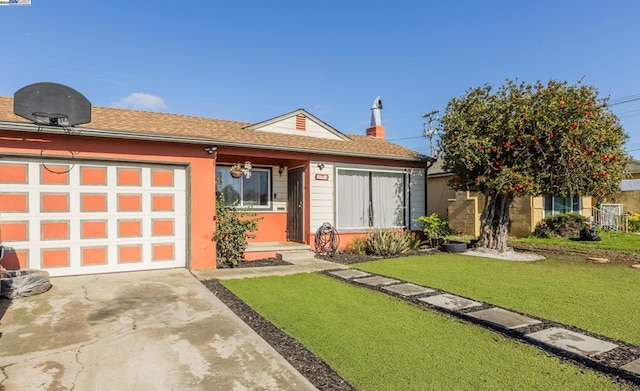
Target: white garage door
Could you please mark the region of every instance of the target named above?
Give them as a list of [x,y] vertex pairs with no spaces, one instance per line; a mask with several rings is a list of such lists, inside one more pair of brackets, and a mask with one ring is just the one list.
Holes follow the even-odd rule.
[[34,268],[47,270],[52,276],[58,276],[180,267],[186,267],[186,167],[164,165],[61,161],[43,163],[35,160],[2,160],[0,162],[0,240],[7,250],[1,264],[8,268]]

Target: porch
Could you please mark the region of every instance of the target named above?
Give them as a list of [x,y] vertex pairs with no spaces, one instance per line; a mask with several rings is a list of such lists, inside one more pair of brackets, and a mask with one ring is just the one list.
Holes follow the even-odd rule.
[[296,242],[286,241],[281,241],[277,242],[263,242],[249,243],[245,251],[245,260],[249,261],[270,258],[280,257],[285,260],[289,257],[297,256],[295,257],[304,256],[310,258],[314,257],[314,253],[311,249],[310,245]]

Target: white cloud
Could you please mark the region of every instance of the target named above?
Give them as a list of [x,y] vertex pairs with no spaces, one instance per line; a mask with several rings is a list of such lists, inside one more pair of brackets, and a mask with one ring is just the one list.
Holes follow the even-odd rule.
[[117,102],[113,102],[112,106],[126,108],[141,110],[146,110],[157,111],[165,108],[166,104],[162,98],[157,96],[141,92],[135,92],[123,98]]

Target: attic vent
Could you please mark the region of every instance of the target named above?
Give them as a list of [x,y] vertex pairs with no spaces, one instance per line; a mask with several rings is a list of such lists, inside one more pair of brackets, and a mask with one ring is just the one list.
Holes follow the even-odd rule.
[[306,116],[302,114],[298,114],[297,116],[296,114],[296,130],[305,131],[306,131]]

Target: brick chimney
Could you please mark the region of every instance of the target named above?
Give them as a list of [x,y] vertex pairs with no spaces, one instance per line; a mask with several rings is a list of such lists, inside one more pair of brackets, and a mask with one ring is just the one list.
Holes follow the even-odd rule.
[[370,127],[366,129],[366,135],[382,139],[385,139],[385,130],[384,126],[380,125],[376,125]]
[[385,129],[381,122],[381,118],[382,102],[379,95],[375,100],[371,108],[372,113],[371,116],[371,123],[370,127],[366,129],[366,135],[382,139],[385,139]]

